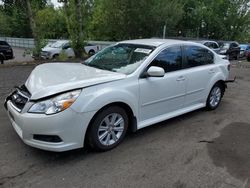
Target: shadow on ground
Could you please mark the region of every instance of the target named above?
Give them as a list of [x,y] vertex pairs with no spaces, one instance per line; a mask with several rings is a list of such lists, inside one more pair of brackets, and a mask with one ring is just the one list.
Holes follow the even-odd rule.
[[221,135],[212,142],[214,143],[208,144],[208,148],[209,154],[213,161],[215,165],[224,168],[233,176],[243,181],[248,182],[248,186],[250,186],[248,178],[250,177],[250,124],[246,123],[239,123],[235,122],[230,124],[221,130]]

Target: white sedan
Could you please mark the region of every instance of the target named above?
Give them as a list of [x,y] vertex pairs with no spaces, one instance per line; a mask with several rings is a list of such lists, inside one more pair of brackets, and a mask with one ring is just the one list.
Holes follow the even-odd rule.
[[128,130],[135,131],[153,124],[205,107],[210,110],[216,109],[220,103],[226,87],[226,83],[229,75],[230,63],[208,48],[200,44],[175,40],[151,39],[123,41],[104,49],[81,64],[71,63],[63,63],[43,64],[36,67],[30,75],[25,84],[16,89],[6,100],[5,106],[12,125],[19,136],[28,145],[45,150],[56,151],[65,151],[83,147],[86,143],[98,151],[104,151],[114,148],[123,140]]
[[[70,44],[70,41],[66,40],[60,40],[53,43],[47,45],[42,49],[41,53],[41,57],[44,59],[52,59],[56,58],[62,53],[64,53],[68,58],[72,58],[75,57],[75,54],[73,49]],[[95,54],[95,53],[99,51],[99,46],[93,44],[87,43],[84,47],[85,52],[89,55],[91,56]]]

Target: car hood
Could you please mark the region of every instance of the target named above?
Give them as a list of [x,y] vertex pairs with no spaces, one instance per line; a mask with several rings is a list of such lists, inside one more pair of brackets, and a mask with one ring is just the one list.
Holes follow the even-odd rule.
[[36,67],[31,73],[25,84],[28,90],[31,94],[31,100],[35,100],[49,96],[59,93],[75,89],[82,88],[94,85],[113,81],[126,78],[125,74],[102,70],[91,67],[78,63],[51,63],[49,64],[43,64]]
[[50,47],[46,47],[41,49],[43,50],[41,51],[48,52],[53,52],[51,53],[56,52],[60,53],[61,49],[62,48],[54,48]]

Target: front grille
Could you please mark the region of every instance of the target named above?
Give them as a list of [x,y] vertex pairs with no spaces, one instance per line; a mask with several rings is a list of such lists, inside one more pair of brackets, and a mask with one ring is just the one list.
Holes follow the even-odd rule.
[[24,107],[27,102],[28,102],[30,95],[26,87],[24,85],[20,87],[17,87],[15,91],[9,96],[9,99],[12,103],[16,109],[16,110],[20,112]]

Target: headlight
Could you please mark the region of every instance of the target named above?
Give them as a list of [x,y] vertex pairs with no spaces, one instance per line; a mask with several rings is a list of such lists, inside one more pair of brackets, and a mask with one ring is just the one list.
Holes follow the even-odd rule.
[[77,90],[69,92],[57,96],[53,98],[36,103],[30,108],[28,112],[33,113],[43,113],[48,115],[57,113],[62,111],[70,107],[75,101],[80,94],[81,90]]

